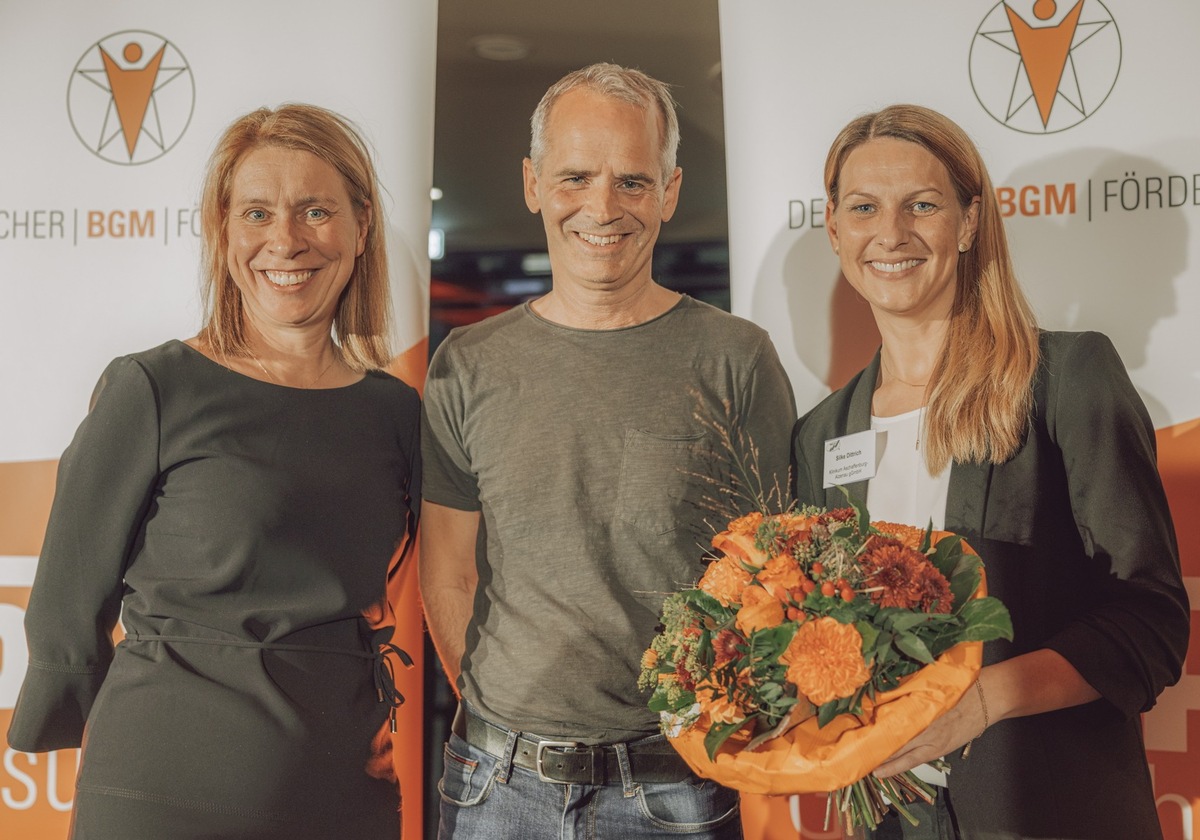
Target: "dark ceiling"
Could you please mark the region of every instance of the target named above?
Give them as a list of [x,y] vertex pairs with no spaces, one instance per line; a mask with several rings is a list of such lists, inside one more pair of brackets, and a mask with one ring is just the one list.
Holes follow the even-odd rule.
[[[662,242],[713,242],[727,239],[725,171],[717,0],[607,0],[601,3],[572,0],[439,0],[434,183],[444,194],[433,206],[433,227],[444,230],[447,252],[540,248],[545,244],[540,219],[527,211],[522,198],[521,161],[528,151],[530,115],[546,89],[566,72],[597,61],[609,61],[638,68],[670,84],[678,102],[682,139],[678,159],[684,175],[679,211],[662,232]],[[529,55],[521,60],[495,61],[478,56],[473,41],[494,34],[514,37],[528,45]]]

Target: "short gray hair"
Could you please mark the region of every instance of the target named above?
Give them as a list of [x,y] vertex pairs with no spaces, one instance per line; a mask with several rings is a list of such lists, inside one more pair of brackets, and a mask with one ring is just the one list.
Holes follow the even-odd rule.
[[541,162],[547,152],[546,125],[552,107],[561,96],[577,88],[583,88],[648,110],[657,107],[662,131],[660,153],[663,183],[667,182],[675,170],[680,134],[675,102],[667,85],[638,70],[627,68],[611,63],[597,63],[569,73],[549,88],[532,115],[530,157],[536,172],[540,170]]

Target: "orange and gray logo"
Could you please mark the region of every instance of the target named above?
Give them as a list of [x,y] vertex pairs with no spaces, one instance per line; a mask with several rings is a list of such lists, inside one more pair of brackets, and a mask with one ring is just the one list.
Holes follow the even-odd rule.
[[194,81],[191,69],[179,49],[160,35],[140,30],[125,30],[100,40],[85,52],[72,72],[67,93],[68,113],[76,135],[90,151],[109,162],[126,165],[147,163],[164,155],[181,139],[191,119],[195,97]]
[[1045,134],[1063,131],[1082,122],[1100,108],[1114,88],[1120,68],[1122,55],[1120,34],[1113,16],[1100,0],[1006,0],[993,7],[977,30],[971,48],[969,63],[971,85],[980,103],[990,115],[1007,127],[1026,133]]

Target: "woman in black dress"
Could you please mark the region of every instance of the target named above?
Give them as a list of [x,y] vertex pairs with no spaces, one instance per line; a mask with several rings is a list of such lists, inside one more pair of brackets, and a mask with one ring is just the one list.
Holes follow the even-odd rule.
[[[399,794],[391,764],[388,718],[399,700],[389,675],[405,655],[389,644],[393,620],[385,595],[389,573],[413,537],[419,497],[418,399],[414,390],[381,370],[389,360],[388,275],[376,176],[368,152],[353,128],[332,112],[311,106],[291,105],[244,115],[225,131],[210,162],[202,198],[206,323],[198,336],[113,360],[98,383],[90,411],[60,463],[56,495],[27,614],[30,663],[8,736],[15,749],[41,751],[84,745],[71,832],[74,840],[181,840],[185,838],[373,838],[392,840],[399,836]],[[126,638],[114,648],[111,633],[119,617]]]

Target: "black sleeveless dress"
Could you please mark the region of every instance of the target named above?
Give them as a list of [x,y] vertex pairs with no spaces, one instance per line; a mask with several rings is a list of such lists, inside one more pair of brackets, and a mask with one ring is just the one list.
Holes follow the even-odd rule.
[[[187,838],[357,838],[393,840],[399,835],[399,792],[392,772],[388,723],[392,692],[387,668],[399,665],[387,643],[392,621],[385,595],[389,567],[416,520],[419,492],[419,401],[414,390],[387,374],[371,373],[355,385],[329,390],[299,390],[261,382],[226,369],[179,341],[111,362],[97,387],[92,409],[60,462],[57,491],[27,614],[30,664],[9,732],[10,745],[31,752],[83,745],[72,835],[77,840],[183,840]],[[119,616],[126,636],[113,650],[110,633]]]

